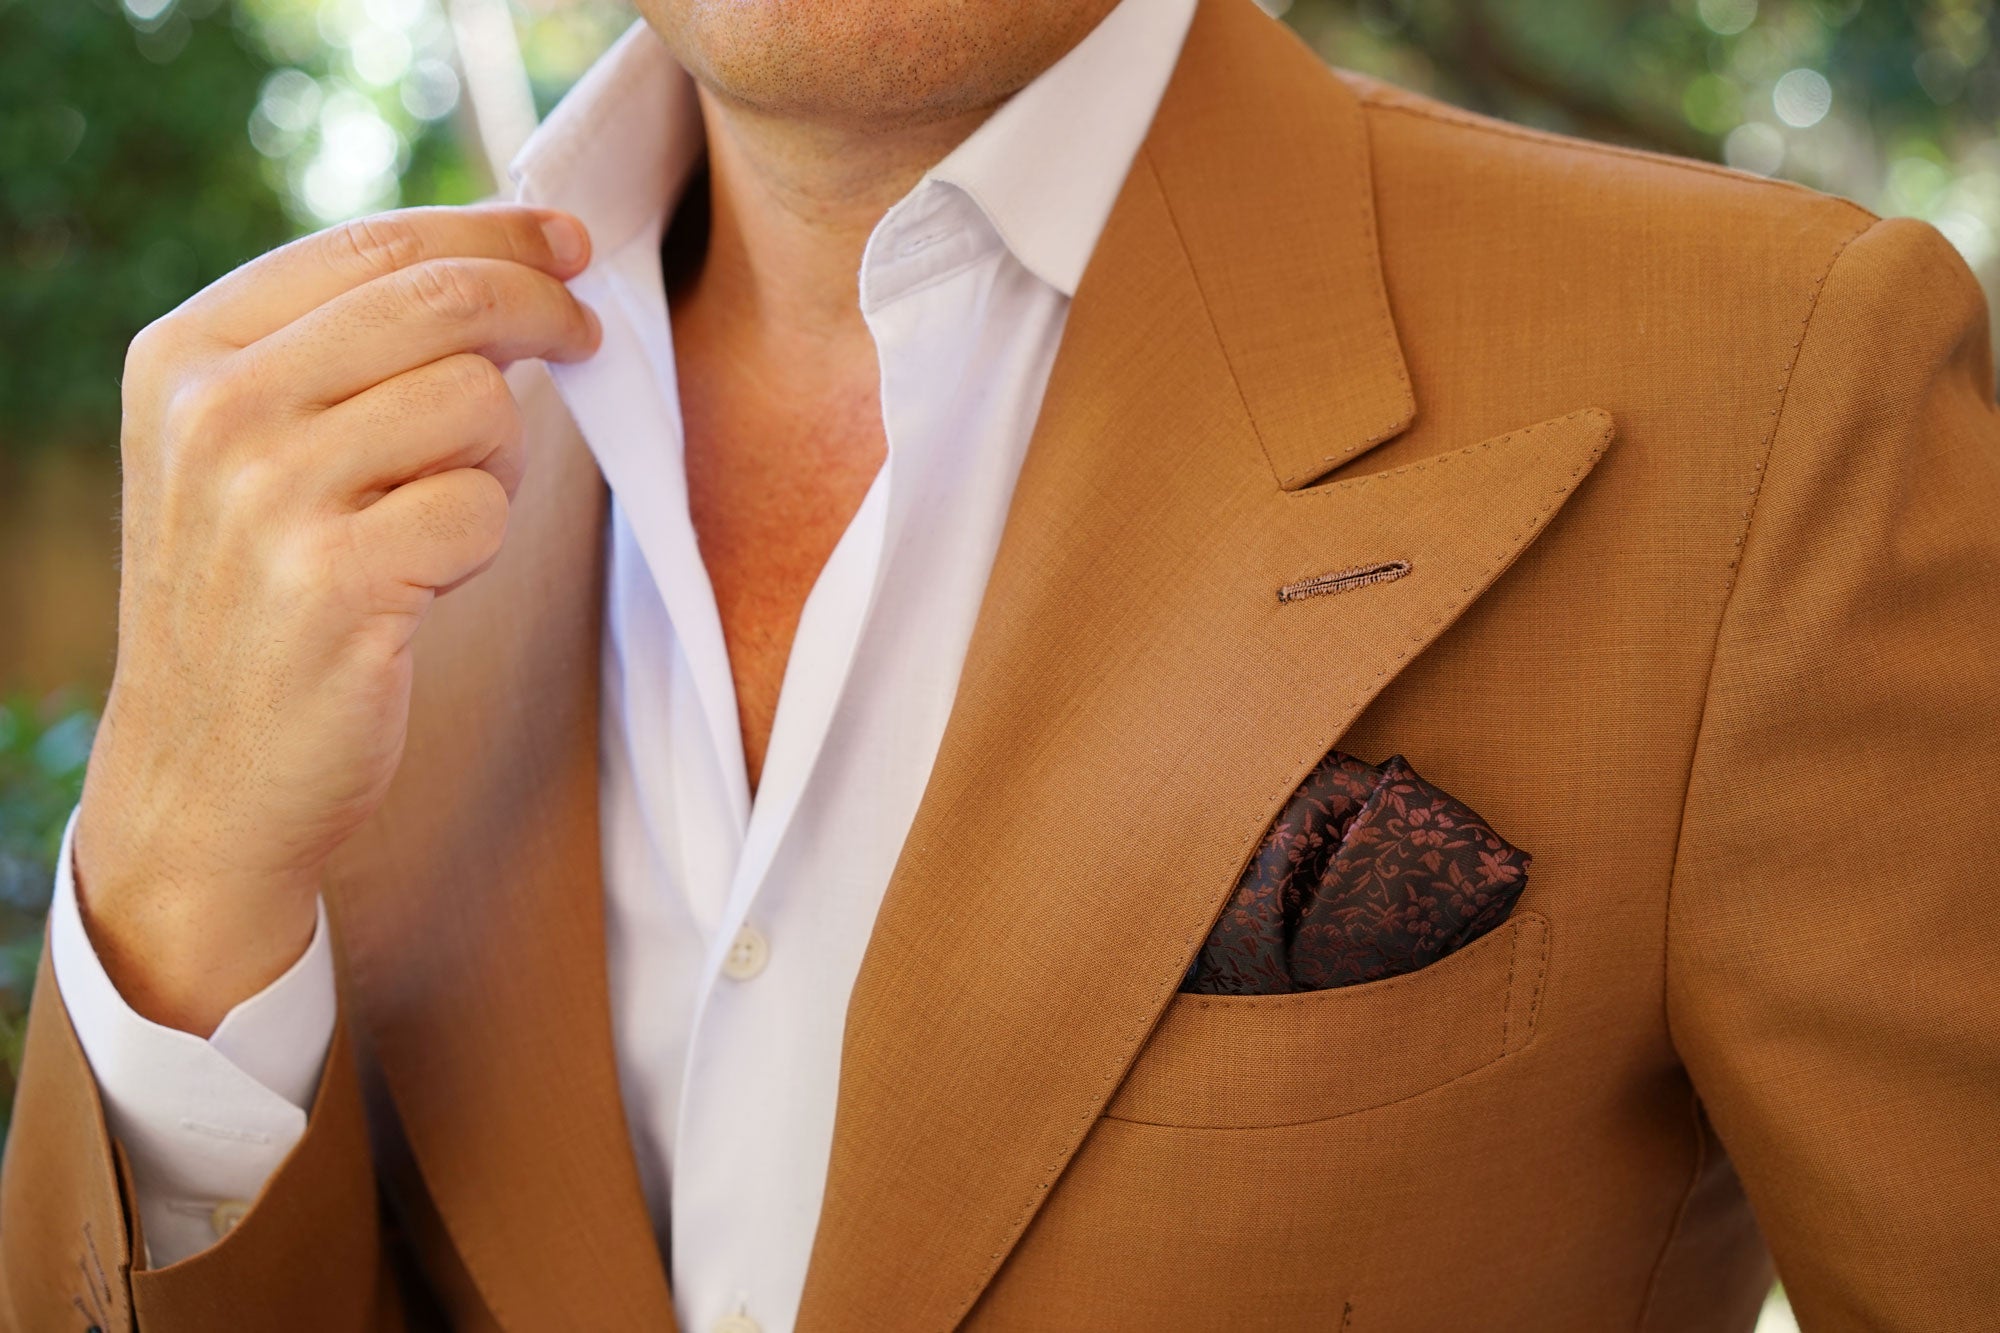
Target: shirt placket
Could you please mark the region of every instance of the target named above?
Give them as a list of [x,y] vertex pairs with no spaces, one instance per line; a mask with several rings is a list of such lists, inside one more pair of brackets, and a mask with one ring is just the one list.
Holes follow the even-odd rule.
[[[835,885],[786,883],[786,838],[799,815],[894,550],[900,493],[920,479],[911,471],[937,442],[925,439],[958,373],[939,363],[935,348],[962,343],[965,302],[926,289],[997,248],[997,237],[966,237],[966,216],[930,192],[933,185],[890,212],[871,239],[862,270],[863,309],[876,345],[887,451],[881,470],[807,599],[782,686],[766,764],[720,934],[712,946],[682,1082],[681,1114],[674,1155],[674,1275],[678,1296],[699,1320],[740,1314],[781,1327],[798,1300],[804,1255],[790,1250],[810,1241],[824,1175],[824,1125],[800,1124],[789,1094],[808,1065],[837,1050],[838,1012],[825,1012],[830,996],[845,996],[860,949],[835,949],[809,926],[814,916],[872,914],[877,899],[826,901]],[[813,1066],[806,1081],[830,1084],[833,1071]],[[849,884],[848,897],[879,887]]]

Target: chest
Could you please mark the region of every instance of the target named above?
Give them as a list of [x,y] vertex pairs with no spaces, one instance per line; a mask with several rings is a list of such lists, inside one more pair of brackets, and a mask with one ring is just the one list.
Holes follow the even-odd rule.
[[769,390],[753,376],[712,372],[683,377],[685,460],[691,520],[714,594],[732,674],[750,779],[754,787],[760,774],[787,662],[806,599],[882,466],[887,446],[873,377],[854,376],[812,394]]

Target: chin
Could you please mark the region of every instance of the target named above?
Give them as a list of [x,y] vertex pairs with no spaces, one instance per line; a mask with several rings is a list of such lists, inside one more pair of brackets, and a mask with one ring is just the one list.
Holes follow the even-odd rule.
[[908,125],[946,119],[992,105],[1012,94],[1069,50],[1114,6],[1116,0],[639,0],[638,9],[686,68],[713,94],[737,105],[785,118],[856,127]]

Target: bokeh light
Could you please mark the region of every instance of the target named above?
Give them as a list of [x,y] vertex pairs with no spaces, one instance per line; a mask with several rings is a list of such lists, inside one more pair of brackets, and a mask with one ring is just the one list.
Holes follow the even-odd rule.
[[449,21],[442,0],[240,0],[251,33],[271,56],[287,65],[271,77],[248,126],[252,144],[268,159],[269,178],[301,225],[316,226],[401,203],[413,147],[431,125],[459,109],[461,86]]
[[1938,226],[1990,290],[2000,287],[2000,70],[1993,49],[1994,0],[1669,0],[1640,5],[1593,0],[1291,0],[1285,16],[1328,59],[1489,114],[1549,129],[1713,160],[1755,175],[1778,176],[1848,197],[1879,214],[1917,216]]
[[1772,91],[1772,103],[1778,118],[1794,128],[1810,128],[1823,120],[1831,109],[1833,100],[1832,88],[1826,77],[1812,68],[1797,68],[1789,71],[1778,79]]

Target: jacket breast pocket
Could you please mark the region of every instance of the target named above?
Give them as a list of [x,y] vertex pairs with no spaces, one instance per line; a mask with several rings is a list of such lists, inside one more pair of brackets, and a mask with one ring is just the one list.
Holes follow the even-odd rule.
[[1533,1039],[1542,996],[1550,933],[1546,917],[1517,911],[1500,926],[1454,953],[1413,973],[1349,987],[1275,996],[1176,995],[1104,1113],[1109,1119],[1190,1128],[1258,1128],[1330,1119],[1406,1100],[1474,1073],[1519,1051]]

